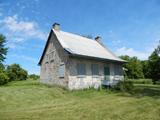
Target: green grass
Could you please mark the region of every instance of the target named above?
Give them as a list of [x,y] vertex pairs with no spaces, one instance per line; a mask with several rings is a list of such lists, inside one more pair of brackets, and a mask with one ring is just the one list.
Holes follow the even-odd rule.
[[145,84],[141,85],[137,84],[133,94],[122,93],[114,92],[107,90],[102,90],[98,91],[93,89],[76,91],[68,91],[62,88],[54,87],[50,87],[43,85],[39,84],[38,81],[33,81],[22,81],[12,82],[4,86],[0,87],[0,120],[21,120],[19,119],[28,120],[160,120],[160,86],[154,85]]

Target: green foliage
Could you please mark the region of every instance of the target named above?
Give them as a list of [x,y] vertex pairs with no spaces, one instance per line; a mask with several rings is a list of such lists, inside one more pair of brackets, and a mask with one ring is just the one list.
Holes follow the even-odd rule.
[[152,78],[154,83],[159,80],[160,80],[160,43],[158,46],[149,57],[148,64],[148,69],[149,77]]
[[129,63],[127,63],[122,66],[127,69],[125,72],[125,74],[127,77],[128,78],[134,79],[139,78],[144,78],[142,65],[140,60],[137,59],[137,57],[130,57],[126,55],[125,56],[121,56],[119,57],[127,61]]
[[145,61],[141,61],[142,66],[143,70],[144,78],[151,78],[149,76],[150,74],[148,70],[149,70],[148,60],[143,60]]
[[155,84],[160,85],[160,81],[155,81]]
[[9,65],[6,70],[9,78],[9,81],[20,80],[26,80],[28,75],[27,71],[22,68],[21,67],[19,64],[11,64],[13,65]]
[[128,79],[131,81],[135,84],[153,84],[152,79]]
[[5,57],[7,53],[8,48],[5,47],[6,40],[5,35],[4,37],[1,33],[0,35],[0,63],[2,63],[6,57]]
[[40,76],[35,74],[31,74],[27,77],[30,79],[34,80],[38,80],[40,77]]
[[1,70],[0,71],[0,85],[4,85],[4,84],[8,83],[9,78],[8,77],[5,71]]
[[133,91],[134,85],[133,87],[133,82],[128,80],[123,80],[125,81],[120,81],[119,83],[112,87],[116,90],[119,90],[123,92],[128,92],[132,93]]

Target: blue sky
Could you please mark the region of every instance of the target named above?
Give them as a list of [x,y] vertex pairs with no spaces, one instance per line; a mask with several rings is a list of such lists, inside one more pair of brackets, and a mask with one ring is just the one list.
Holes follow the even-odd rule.
[[124,55],[137,56],[138,58],[143,60],[147,58],[157,45],[160,38],[160,0],[68,0],[70,1],[62,0],[0,0],[0,32],[6,36],[7,40],[7,45],[9,48],[9,50],[5,64],[19,63],[23,67],[29,71],[29,73],[34,73],[39,74],[39,68],[37,65],[43,50],[49,32],[53,23],[57,22],[61,24],[61,29],[64,31],[86,35],[90,35],[94,37],[98,35],[102,37],[104,44],[108,47],[115,53],[118,55]]

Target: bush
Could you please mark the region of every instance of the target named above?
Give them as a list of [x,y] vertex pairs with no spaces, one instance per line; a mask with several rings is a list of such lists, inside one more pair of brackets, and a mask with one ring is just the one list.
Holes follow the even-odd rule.
[[160,85],[160,80],[158,81],[156,81],[155,84]]
[[21,67],[19,64],[11,64],[13,65],[9,65],[6,70],[7,74],[9,78],[9,81],[20,80],[26,80],[28,75],[27,71],[22,68]]
[[150,79],[130,79],[130,81],[131,81],[135,84],[153,84],[152,80]]
[[114,86],[113,85],[113,89],[122,91],[123,92],[132,92],[134,87],[133,84],[133,82],[128,80],[127,81],[125,80],[123,81],[121,81]]
[[2,85],[7,84],[9,79],[6,73],[4,72],[0,72],[0,85]]
[[39,75],[33,74],[32,74],[28,76],[29,79],[36,80],[40,78]]

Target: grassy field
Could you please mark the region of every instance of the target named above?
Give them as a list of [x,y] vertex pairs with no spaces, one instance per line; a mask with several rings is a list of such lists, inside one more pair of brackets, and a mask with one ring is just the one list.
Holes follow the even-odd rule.
[[37,81],[31,81],[22,81],[12,82],[5,86],[0,87],[0,120],[17,120],[21,119],[26,120],[160,120],[160,85],[151,85],[147,84],[145,85],[141,84],[137,84],[135,89],[135,93],[131,95],[126,93],[122,93],[112,92],[108,90],[102,90],[98,91],[91,89],[87,90],[75,91],[68,91],[61,88],[55,87],[48,87],[44,85],[40,85]]

